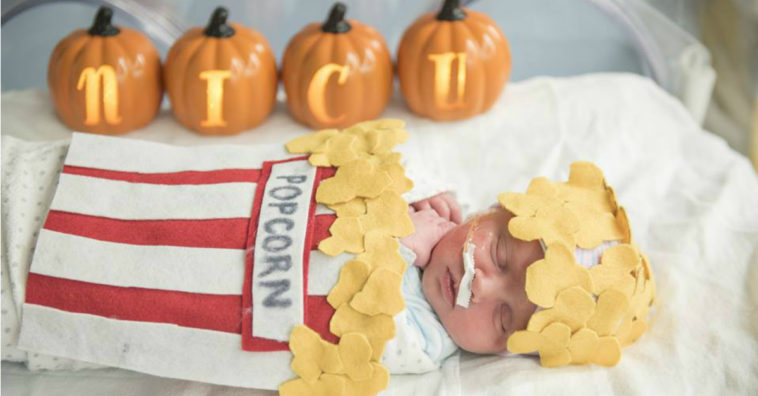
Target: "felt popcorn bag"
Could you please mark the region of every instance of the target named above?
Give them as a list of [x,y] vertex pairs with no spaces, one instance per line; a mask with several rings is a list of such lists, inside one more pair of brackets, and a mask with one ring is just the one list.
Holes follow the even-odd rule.
[[396,238],[413,231],[402,195],[412,187],[392,147],[408,137],[399,121],[381,120],[356,125],[343,131],[328,130],[303,136],[286,145],[180,147],[76,133],[73,137],[47,218],[39,235],[27,282],[19,347],[25,350],[162,376],[236,386],[279,390],[284,395],[308,395],[318,387],[333,395],[374,394],[388,385],[389,371],[380,363],[384,346],[396,335],[393,317],[405,307],[399,286],[405,266]]

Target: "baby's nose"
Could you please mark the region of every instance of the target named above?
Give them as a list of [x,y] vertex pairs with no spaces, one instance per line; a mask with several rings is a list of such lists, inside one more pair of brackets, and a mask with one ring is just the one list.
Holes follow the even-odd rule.
[[498,284],[496,277],[488,276],[485,272],[478,268],[475,268],[474,277],[472,284],[472,292],[471,303],[481,303],[499,297],[499,290],[501,289]]

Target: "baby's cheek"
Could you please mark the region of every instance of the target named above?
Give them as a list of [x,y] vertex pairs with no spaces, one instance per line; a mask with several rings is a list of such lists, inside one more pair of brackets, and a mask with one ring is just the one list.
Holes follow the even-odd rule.
[[491,314],[483,313],[483,311],[470,308],[463,310],[457,311],[449,318],[451,323],[446,327],[451,337],[458,346],[468,351],[476,353],[493,353],[500,352],[499,339],[501,335],[496,333],[493,324]]

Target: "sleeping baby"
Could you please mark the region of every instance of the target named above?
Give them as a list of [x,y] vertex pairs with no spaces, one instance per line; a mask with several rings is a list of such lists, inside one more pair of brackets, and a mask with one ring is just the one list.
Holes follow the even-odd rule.
[[[412,264],[405,276],[406,284],[420,281],[424,297],[437,320],[420,323],[421,333],[434,339],[423,348],[431,358],[443,358],[454,350],[453,345],[474,353],[490,354],[539,352],[544,366],[590,363],[613,366],[620,357],[620,347],[636,340],[646,328],[647,311],[653,299],[653,288],[647,260],[631,245],[625,213],[612,202],[600,203],[618,211],[616,216],[592,211],[592,200],[615,199],[603,182],[594,194],[566,184],[553,183],[537,177],[526,194],[502,194],[501,203],[461,223],[461,208],[449,192],[410,205],[411,216],[416,231],[401,241]],[[512,211],[522,214],[530,196],[546,186],[566,189],[560,202],[587,217],[574,224],[580,243],[572,252],[558,244],[549,247],[552,254],[546,259],[547,246],[562,237],[550,234],[565,225],[571,210],[557,211],[557,203],[542,202],[543,208],[535,212],[552,213],[559,222],[540,237],[531,229],[524,230],[524,225],[540,225],[540,221],[529,222],[530,217],[517,218]],[[592,164],[575,163],[571,173],[600,172]],[[405,299],[415,301],[419,294],[404,284]],[[421,304],[409,305],[410,317]],[[551,220],[546,215],[541,221],[543,226]],[[550,342],[543,342],[539,337],[551,337]],[[564,260],[563,269],[559,263],[560,252]]]

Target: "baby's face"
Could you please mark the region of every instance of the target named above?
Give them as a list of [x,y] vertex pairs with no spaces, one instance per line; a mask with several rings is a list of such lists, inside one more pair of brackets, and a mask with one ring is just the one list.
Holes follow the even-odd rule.
[[[506,350],[507,340],[511,333],[525,328],[530,317],[536,308],[527,298],[524,287],[526,267],[544,256],[539,241],[525,242],[512,237],[508,231],[507,226],[512,214],[501,207],[478,216],[476,221],[470,220],[458,226],[446,234],[434,248],[430,261],[423,274],[422,282],[424,294],[455,343],[463,349],[477,353],[497,353]],[[470,303],[468,308],[455,305],[461,279],[464,273],[462,252],[472,226],[471,241],[476,247],[474,252],[475,272]]]

